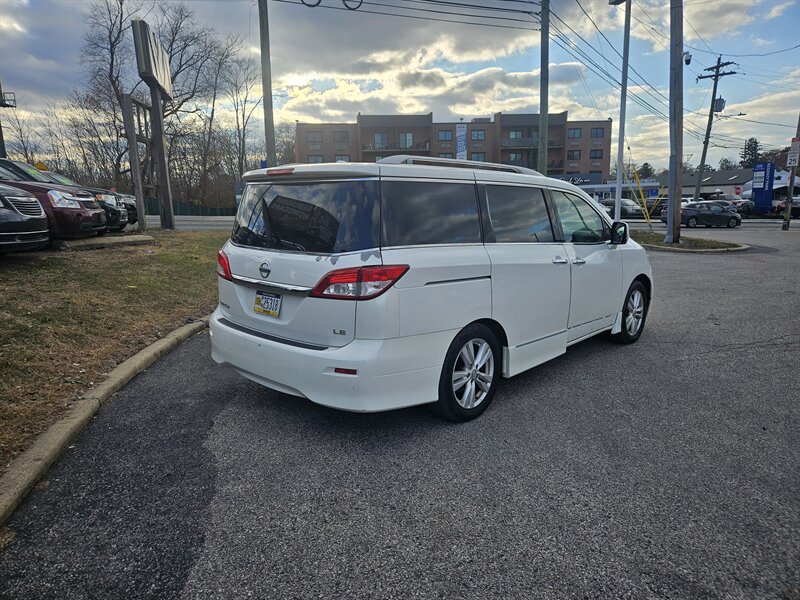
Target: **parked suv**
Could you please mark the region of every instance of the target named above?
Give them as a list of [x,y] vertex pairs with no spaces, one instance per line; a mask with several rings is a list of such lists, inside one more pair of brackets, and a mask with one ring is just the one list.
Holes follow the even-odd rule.
[[491,401],[501,377],[510,377],[564,353],[569,345],[608,330],[619,342],[633,343],[641,336],[652,294],[652,275],[645,251],[629,237],[626,223],[612,223],[600,206],[577,187],[524,168],[487,163],[397,156],[371,164],[342,163],[302,165],[249,172],[231,238],[218,254],[219,304],[210,322],[213,359],[261,385],[332,407],[354,411],[379,411],[433,402],[452,421],[477,417]]
[[35,249],[47,244],[49,240],[48,234],[47,219],[39,201],[29,192],[6,185],[0,184],[0,253],[14,251]]
[[26,180],[15,171],[11,171],[4,166],[6,159],[0,159],[0,182],[32,193],[37,199],[44,210],[47,217],[50,238],[66,238],[83,237],[97,234],[102,235],[107,231],[105,214],[91,194],[73,187],[54,184],[46,181],[34,181]]

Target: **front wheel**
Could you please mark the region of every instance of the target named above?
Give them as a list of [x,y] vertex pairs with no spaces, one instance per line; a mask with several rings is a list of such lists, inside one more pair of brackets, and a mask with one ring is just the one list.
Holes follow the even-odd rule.
[[735,218],[731,218],[730,220],[729,218],[728,225],[727,223],[728,228],[735,228],[738,224],[738,220]]
[[696,217],[690,217],[687,222],[687,226],[690,228],[693,228],[697,226],[698,221]]
[[501,357],[499,344],[496,337],[490,329],[483,325],[475,323],[466,327],[456,336],[446,354],[439,384],[439,399],[435,406],[437,412],[451,421],[460,422],[475,418],[483,412],[492,400],[501,374]]
[[612,339],[619,343],[629,344],[637,341],[642,333],[647,315],[648,305],[648,301],[646,289],[642,282],[637,280],[632,283],[627,293],[623,307],[622,316],[622,328],[619,333],[612,335]]

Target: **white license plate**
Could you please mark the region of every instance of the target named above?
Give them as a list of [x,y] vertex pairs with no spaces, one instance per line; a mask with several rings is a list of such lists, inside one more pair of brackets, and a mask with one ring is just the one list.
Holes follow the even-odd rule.
[[281,307],[282,295],[258,290],[257,289],[255,298],[254,311],[257,313],[277,318],[279,316]]

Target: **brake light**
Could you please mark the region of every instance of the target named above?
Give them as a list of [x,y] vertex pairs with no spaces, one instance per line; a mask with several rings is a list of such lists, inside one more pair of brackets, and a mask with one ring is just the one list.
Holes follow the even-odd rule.
[[408,271],[409,265],[391,265],[341,269],[332,271],[323,277],[310,294],[311,297],[335,299],[358,300],[365,300],[377,297],[386,291]]
[[219,250],[217,255],[218,260],[216,270],[217,274],[221,277],[229,281],[232,281],[232,276],[229,261],[227,256],[223,250]]
[[268,169],[266,173],[270,176],[290,175],[293,174],[294,168],[285,168],[283,169]]

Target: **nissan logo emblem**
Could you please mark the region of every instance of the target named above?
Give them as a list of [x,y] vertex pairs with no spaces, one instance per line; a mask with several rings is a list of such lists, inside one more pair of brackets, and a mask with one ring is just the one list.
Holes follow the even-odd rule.
[[259,268],[259,272],[262,278],[268,278],[271,272],[271,270],[268,262],[265,262],[261,264]]

